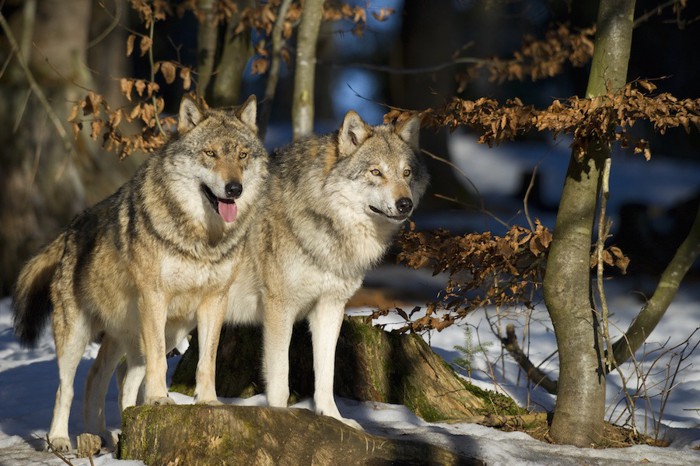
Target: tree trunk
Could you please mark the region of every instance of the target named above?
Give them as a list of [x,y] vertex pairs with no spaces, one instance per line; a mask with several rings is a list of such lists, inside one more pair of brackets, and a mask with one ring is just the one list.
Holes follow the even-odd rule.
[[280,73],[284,40],[283,35],[284,23],[292,0],[282,0],[278,11],[276,20],[271,35],[272,51],[271,49],[270,64],[266,84],[264,98],[261,107],[258,128],[259,126],[259,136],[264,142],[273,105]]
[[124,412],[119,447],[119,459],[139,459],[148,464],[178,464],[193,465],[228,464],[253,465],[368,465],[392,464],[413,465],[479,465],[482,461],[461,456],[439,447],[420,442],[402,441],[378,437],[348,427],[337,420],[324,416],[318,416],[307,410],[231,406],[145,406],[128,409]]
[[[544,283],[544,298],[554,326],[559,351],[560,369],[556,406],[550,433],[556,442],[583,447],[598,443],[602,439],[605,404],[605,381],[604,358],[598,314],[591,300],[590,250],[599,191],[600,174],[606,161],[610,156],[610,147],[592,143],[581,160],[573,153],[567,173],[554,231]],[[633,24],[634,0],[601,0],[598,15],[595,49],[586,97],[592,97],[619,89],[625,84]]]
[[[62,138],[49,118],[46,107],[39,101],[38,95],[29,89],[27,72],[19,66],[16,56],[2,77],[0,97],[0,157],[2,168],[0,176],[0,296],[7,295],[24,261],[34,253],[85,207],[85,195],[79,171],[79,164],[89,164],[89,154],[68,151],[70,134],[66,121],[72,102],[78,100],[77,88],[72,83],[73,79],[80,83],[84,75],[81,67],[86,63],[86,49],[91,8],[91,0],[46,0],[37,2],[30,0],[23,5],[26,11],[35,5],[36,13],[29,11],[24,16],[20,12],[8,20],[20,46],[22,59],[47,100],[54,119],[68,136]],[[4,34],[1,44],[3,57],[8,57],[13,52]]]
[[316,49],[324,0],[305,0],[298,32],[295,76],[293,96],[292,116],[293,140],[313,134],[314,110],[314,90],[316,59]]
[[545,302],[553,323],[559,351],[560,369],[557,398],[551,433],[555,441],[585,447],[599,442],[603,431],[605,383],[599,321],[590,299],[590,249],[596,204],[596,191],[602,160],[607,156],[603,148],[592,148],[583,160],[579,161],[572,154],[559,208],[543,286]]
[[206,98],[208,85],[212,77],[216,55],[216,51],[218,32],[218,25],[215,18],[214,5],[214,0],[197,0],[197,8],[200,15],[198,23],[197,36],[197,67],[198,75],[197,92],[200,97]]
[[[401,18],[402,22],[401,34],[391,63],[398,68],[417,68],[428,67],[450,60],[458,43],[456,25],[458,16],[455,12],[452,2],[440,1],[406,0]],[[390,79],[389,89],[392,104],[402,108],[413,109],[437,108],[444,104],[456,91],[454,69],[446,69],[438,72],[393,75]],[[438,195],[468,203],[470,194],[456,177],[452,168],[443,161],[425,155],[424,159],[431,177],[431,182],[421,203],[422,209],[454,209],[458,204],[435,196]],[[423,131],[421,135],[421,149],[444,159],[449,159],[447,142],[448,129]],[[498,8],[494,4],[488,8]],[[439,48],[434,44],[442,44]]]
[[254,6],[253,0],[236,0],[238,12],[228,20],[221,55],[213,85],[213,104],[217,107],[230,107],[238,104],[240,100],[241,89],[247,63],[253,53],[249,30],[236,34],[235,30],[240,20],[239,13],[245,9]]
[[[375,401],[405,405],[418,415],[429,421],[464,419],[489,412],[500,414],[519,414],[518,408],[509,398],[474,387],[461,378],[417,335],[401,335],[388,333],[352,317],[343,323],[336,353],[334,394],[362,401]],[[217,360],[216,389],[219,397],[247,397],[265,391],[261,373],[262,342],[261,329],[257,327],[226,327],[222,333]],[[313,396],[314,382],[311,343],[307,324],[299,324],[295,328],[290,351],[290,389],[296,399]],[[192,394],[194,390],[194,376],[198,358],[197,345],[194,339],[177,367],[172,380],[172,390]]]

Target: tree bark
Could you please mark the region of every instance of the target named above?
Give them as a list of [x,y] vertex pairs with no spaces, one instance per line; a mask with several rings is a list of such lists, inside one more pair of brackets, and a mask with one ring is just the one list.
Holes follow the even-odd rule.
[[174,405],[170,406],[144,406],[128,409],[124,412],[119,447],[119,459],[139,459],[148,464],[175,464],[198,465],[224,464],[259,465],[372,465],[391,464],[414,465],[481,465],[482,461],[465,457],[433,445],[411,441],[402,441],[378,437],[350,428],[339,421],[325,416],[318,416],[307,410],[233,406]]
[[[603,435],[605,403],[605,380],[604,355],[598,314],[591,300],[590,250],[599,191],[600,174],[610,154],[610,147],[592,143],[581,160],[572,153],[567,173],[554,230],[543,287],[545,301],[553,323],[559,351],[560,369],[556,406],[550,433],[555,442],[583,447],[599,443]],[[633,24],[634,0],[601,0],[598,14],[595,50],[586,95],[592,97],[619,89],[625,85]]]
[[313,134],[314,110],[314,91],[316,60],[316,49],[323,8],[324,0],[305,0],[298,32],[295,77],[293,95],[292,114],[293,140]]
[[271,34],[272,49],[271,53],[270,62],[264,97],[261,108],[259,122],[259,135],[263,141],[265,138],[279,78],[283,46],[284,42],[283,35],[283,29],[288,10],[292,0],[282,0],[278,12],[277,18]]
[[253,0],[237,0],[238,12],[228,22],[220,59],[213,84],[213,104],[217,107],[227,107],[237,105],[240,100],[241,88],[247,64],[253,53],[250,37],[250,32],[246,31],[236,34],[235,30],[240,20],[239,15],[244,9],[254,6]]
[[214,0],[198,0],[197,3],[198,12],[201,16],[199,18],[197,33],[197,69],[199,79],[197,85],[197,92],[200,97],[206,98],[207,90],[210,81],[212,77],[216,55],[216,51],[218,32],[218,27],[217,22],[214,16]]
[[559,351],[560,369],[557,398],[551,433],[555,441],[585,447],[599,442],[603,431],[605,386],[599,321],[590,299],[590,249],[596,204],[596,191],[601,161],[607,156],[602,148],[593,148],[582,161],[577,160],[576,155],[572,155],[569,165],[553,235],[543,287],[545,302],[553,323]]

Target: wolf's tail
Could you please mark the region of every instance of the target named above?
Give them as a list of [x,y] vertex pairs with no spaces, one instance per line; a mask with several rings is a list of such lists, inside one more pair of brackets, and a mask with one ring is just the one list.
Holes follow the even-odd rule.
[[51,309],[50,286],[65,247],[65,233],[63,233],[28,262],[21,270],[13,292],[12,298],[14,315],[13,320],[15,334],[20,342],[26,346],[35,346],[38,339],[47,322]]

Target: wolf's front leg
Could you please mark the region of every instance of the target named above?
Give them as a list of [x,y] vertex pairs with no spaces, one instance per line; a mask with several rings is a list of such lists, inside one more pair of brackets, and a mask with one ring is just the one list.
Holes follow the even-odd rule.
[[269,406],[276,407],[286,407],[289,399],[289,350],[294,320],[294,314],[284,307],[281,301],[266,298],[263,303],[264,308],[263,315],[263,370],[266,387],[266,395]]
[[313,357],[313,362],[315,377],[315,385],[314,400],[317,413],[335,418],[354,428],[362,430],[362,428],[356,421],[342,417],[339,412],[333,396],[335,358],[336,346],[344,316],[344,309],[345,301],[333,300],[323,296],[308,317],[309,324],[312,335]]
[[198,308],[197,314],[199,352],[199,359],[196,372],[195,402],[214,405],[221,404],[217,399],[215,383],[216,358],[221,329],[228,304],[228,293],[222,292],[205,297]]
[[165,330],[169,302],[163,294],[150,290],[143,290],[139,302],[139,312],[141,323],[141,334],[146,365],[145,384],[145,404],[171,404],[175,403],[168,397],[167,391],[166,376],[167,369],[165,335]]

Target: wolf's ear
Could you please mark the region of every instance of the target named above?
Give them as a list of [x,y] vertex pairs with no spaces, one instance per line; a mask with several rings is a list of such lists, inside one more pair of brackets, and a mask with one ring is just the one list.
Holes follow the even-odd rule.
[[189,131],[202,121],[204,117],[201,111],[193,100],[188,96],[184,96],[181,101],[179,112],[179,118],[177,127],[178,133],[184,133]]
[[257,114],[257,100],[255,95],[251,95],[236,111],[236,115],[242,122],[256,133],[257,133],[258,129],[256,122]]
[[400,121],[395,124],[395,130],[399,137],[403,140],[415,151],[419,151],[419,141],[420,125],[421,121],[420,116],[416,114],[407,119]]
[[360,145],[371,135],[371,130],[355,111],[349,110],[345,116],[338,135],[339,150],[341,155],[349,155],[355,152]]

